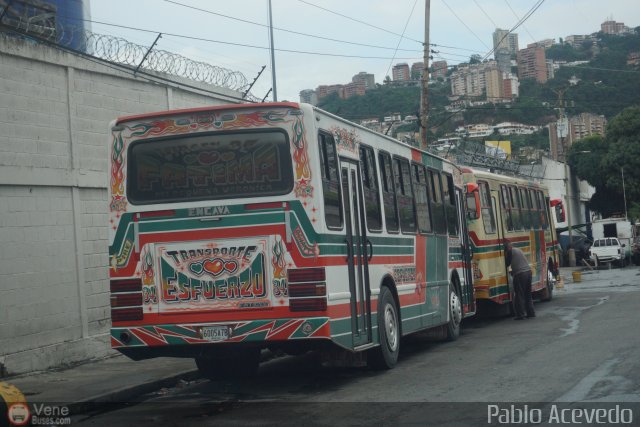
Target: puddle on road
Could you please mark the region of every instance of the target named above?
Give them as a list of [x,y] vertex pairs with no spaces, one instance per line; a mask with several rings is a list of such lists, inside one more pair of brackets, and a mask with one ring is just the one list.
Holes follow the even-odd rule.
[[562,321],[567,322],[567,328],[561,328],[559,329],[564,332],[559,337],[565,337],[569,335],[574,334],[578,331],[580,324],[579,316],[585,311],[603,304],[609,300],[609,296],[605,296],[598,299],[598,301],[594,304],[586,306],[564,307],[557,307],[549,310],[551,313],[557,315]]

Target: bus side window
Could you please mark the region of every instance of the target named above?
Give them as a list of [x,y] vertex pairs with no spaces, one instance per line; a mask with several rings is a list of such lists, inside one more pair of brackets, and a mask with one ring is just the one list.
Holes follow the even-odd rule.
[[453,178],[450,174],[443,174],[444,179],[443,184],[443,191],[445,210],[448,232],[450,236],[459,236],[456,204],[455,197],[455,192]]
[[519,186],[520,203],[522,214],[522,218],[523,228],[526,230],[530,229],[532,224],[531,217],[530,206],[528,205],[527,198],[525,193],[525,189]]
[[360,158],[362,170],[362,175],[364,199],[367,226],[369,231],[381,232],[382,224],[380,200],[374,153],[372,148],[361,144],[360,149]]
[[545,203],[546,199],[543,194],[542,191],[538,190],[537,192],[539,201],[541,208],[541,214],[540,216],[542,225],[541,229],[546,230],[548,227],[549,222],[548,215],[548,206],[546,202]]
[[429,174],[429,191],[433,209],[432,208],[433,227],[436,234],[446,234],[447,228],[442,197],[442,187],[439,172],[430,169],[428,172]]
[[378,156],[381,175],[381,179],[385,220],[387,232],[397,232],[399,229],[399,224],[396,200],[396,193],[393,180],[394,178],[390,155],[385,152],[379,152]]
[[428,194],[426,170],[424,166],[416,163],[412,163],[412,176],[415,192],[415,197],[417,213],[418,228],[421,233],[428,233],[432,232],[432,226],[431,217]]
[[511,205],[508,188],[504,185],[501,185],[502,202],[505,212],[507,224],[507,231],[514,231],[514,224]]
[[397,198],[400,216],[401,231],[411,233],[416,231],[416,216],[413,192],[411,182],[409,164],[408,160],[399,158],[394,158],[396,190],[397,190]]
[[320,151],[321,173],[325,210],[325,218],[327,226],[334,229],[341,229],[343,225],[341,191],[338,173],[338,169],[337,153],[335,143],[333,136],[320,132],[319,137]]
[[481,210],[481,214],[484,226],[485,234],[496,234],[496,228],[495,215],[493,209],[491,197],[489,187],[487,182],[483,181],[479,181],[480,200]]
[[522,217],[520,209],[521,209],[517,187],[513,186],[509,186],[510,203],[512,208],[512,213],[514,225],[514,230],[523,230]]
[[530,189],[532,190],[526,189],[526,196],[530,210],[531,221],[531,225],[533,229],[539,229],[540,227],[539,218],[539,214],[534,191],[536,190]]

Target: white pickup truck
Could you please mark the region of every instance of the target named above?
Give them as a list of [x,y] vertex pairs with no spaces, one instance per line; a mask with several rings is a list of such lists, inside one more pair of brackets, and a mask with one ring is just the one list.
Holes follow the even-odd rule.
[[603,238],[599,239],[596,239],[589,250],[591,260],[595,263],[596,266],[603,263],[616,262],[622,267],[624,267],[625,258],[625,254],[624,250],[625,244],[621,244],[617,238]]

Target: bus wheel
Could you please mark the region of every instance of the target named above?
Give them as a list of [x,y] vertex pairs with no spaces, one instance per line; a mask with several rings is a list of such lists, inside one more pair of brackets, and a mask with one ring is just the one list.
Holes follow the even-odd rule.
[[371,366],[376,369],[392,369],[397,363],[400,346],[400,327],[398,311],[398,307],[394,298],[388,287],[382,286],[378,301],[377,321],[379,340],[380,346],[370,351],[368,361]]
[[236,353],[217,357],[208,355],[197,356],[195,360],[199,373],[205,378],[212,380],[229,379],[248,378],[254,376],[257,372],[259,366],[261,350],[257,348],[246,348]]
[[460,298],[453,283],[449,283],[449,321],[446,327],[446,341],[454,341],[460,336],[460,327],[462,319],[462,307]]
[[546,285],[544,289],[540,291],[540,300],[544,302],[547,302],[552,300],[553,296],[553,287],[550,279],[548,278],[547,277]]

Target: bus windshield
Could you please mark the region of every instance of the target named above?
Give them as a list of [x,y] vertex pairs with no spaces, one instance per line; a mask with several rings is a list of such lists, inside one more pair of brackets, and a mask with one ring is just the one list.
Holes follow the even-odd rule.
[[293,186],[293,172],[288,138],[285,132],[277,130],[254,132],[239,132],[190,136],[158,140],[141,140],[131,144],[128,160],[129,178],[127,192],[130,204],[143,204],[257,197],[266,197],[289,193]]

